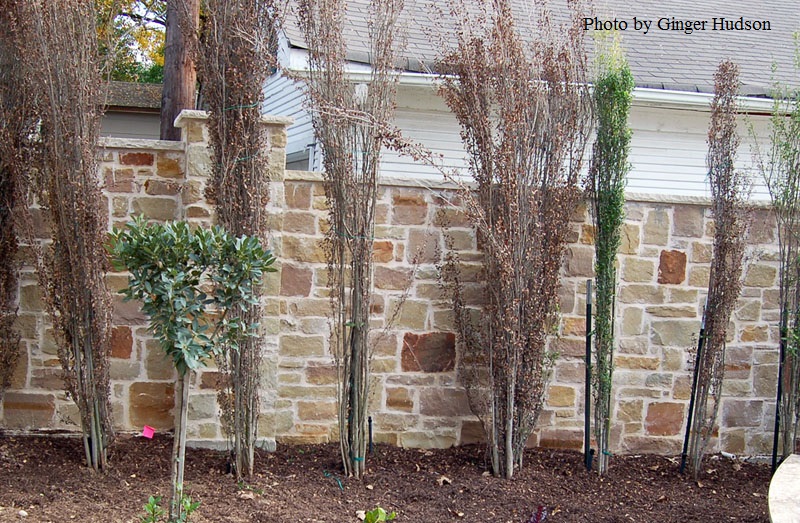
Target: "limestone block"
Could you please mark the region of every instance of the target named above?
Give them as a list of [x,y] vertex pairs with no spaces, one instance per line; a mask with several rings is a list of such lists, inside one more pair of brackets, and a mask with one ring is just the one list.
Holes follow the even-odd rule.
[[283,263],[280,270],[280,295],[285,296],[310,296],[313,280],[313,270],[305,268],[289,263]]
[[464,416],[471,413],[466,393],[463,389],[459,388],[425,387],[419,390],[419,410],[420,414],[430,416],[449,417]]
[[555,373],[555,378],[559,383],[578,384],[583,384],[585,380],[585,364],[582,362],[569,362],[561,360],[556,364]]
[[745,452],[745,429],[736,429],[732,430],[720,431],[720,444],[723,451],[739,455]]
[[647,313],[652,316],[662,318],[693,318],[698,317],[697,307],[694,305],[659,305],[655,306],[650,306],[645,309]]
[[399,309],[395,317],[395,321],[394,326],[400,329],[405,328],[416,331],[425,330],[427,320],[429,302],[420,300],[410,300],[408,299],[399,304],[397,300],[391,300],[389,309],[392,313],[390,317]]
[[39,312],[43,311],[44,304],[43,303],[43,294],[41,289],[37,284],[32,285],[24,285],[20,287],[19,296],[19,306],[21,310],[31,312]]
[[617,421],[624,422],[641,422],[643,419],[643,408],[644,402],[640,399],[633,399],[631,400],[622,400],[618,402],[615,413]]
[[645,386],[655,388],[664,388],[671,389],[673,381],[673,375],[669,373],[652,373],[647,375],[645,379]]
[[468,445],[482,443],[486,442],[486,438],[482,423],[479,421],[468,420],[470,421],[463,421],[461,427],[459,441],[458,445]]
[[699,320],[661,320],[651,322],[651,338],[653,343],[657,345],[687,348],[696,345],[696,338],[699,332]]
[[664,302],[665,293],[662,287],[655,285],[632,284],[622,286],[620,293],[619,300],[622,303],[660,304]]
[[732,399],[724,398],[721,411],[721,425],[727,428],[738,427],[759,427],[762,421],[764,401],[760,400],[756,400]]
[[648,212],[643,227],[643,243],[662,246],[666,246],[668,241],[670,228],[670,219],[667,210],[662,208],[657,208]]
[[474,251],[476,247],[475,237],[473,232],[470,230],[449,230],[445,232],[445,244],[455,251]]
[[725,379],[748,379],[750,376],[753,358],[753,347],[749,346],[727,346],[725,354]]
[[324,364],[320,365],[309,362],[308,366],[305,369],[305,379],[307,383],[317,385],[329,385],[336,384],[338,380],[337,375],[337,369],[335,365],[329,364]]
[[172,361],[169,359],[158,341],[153,339],[148,339],[145,343],[145,358],[144,363],[148,378],[154,380],[170,380],[175,378],[175,370]]
[[557,385],[550,385],[547,391],[546,402],[549,407],[575,407],[576,391],[574,387]]
[[114,380],[127,381],[135,380],[141,377],[141,366],[140,362],[123,359],[111,359],[109,367],[110,379]]
[[313,386],[291,385],[280,385],[277,390],[279,398],[290,399],[332,399],[336,398],[336,387],[332,386]]
[[410,388],[400,387],[386,387],[386,407],[390,410],[396,410],[408,412],[412,412],[414,408],[414,403],[412,394]]
[[129,391],[129,410],[130,422],[133,427],[139,428],[146,424],[158,429],[168,429],[173,427],[174,421],[172,412],[174,405],[174,383],[154,382],[136,382],[131,385]]
[[191,394],[190,396],[188,408],[188,420],[199,420],[212,418],[216,418],[217,414],[217,399],[216,394]]
[[392,192],[392,223],[403,225],[419,225],[424,224],[428,214],[428,205],[422,193],[418,191],[397,189]]
[[567,248],[565,260],[566,268],[565,277],[575,277],[590,278],[594,276],[594,248],[572,245]]
[[181,156],[174,153],[159,153],[157,159],[157,163],[156,167],[158,176],[166,178],[182,178],[184,175],[181,163]]
[[748,267],[745,278],[744,286],[759,287],[770,287],[775,286],[777,274],[777,267],[761,264],[753,264]]
[[563,428],[559,429],[547,428],[543,428],[540,433],[538,443],[540,447],[578,450],[582,448],[583,444],[583,432],[579,429],[569,429]]
[[644,259],[631,257],[626,257],[624,261],[622,273],[622,280],[628,283],[634,283],[643,282],[647,283],[652,282],[655,274],[655,265],[652,261]]
[[615,359],[614,363],[616,368],[625,369],[656,370],[659,368],[660,362],[660,358],[652,356],[620,355],[618,355]]
[[663,284],[681,284],[684,280],[686,276],[686,256],[685,252],[674,250],[662,250],[660,256],[658,274],[658,283]]
[[662,348],[662,370],[673,372],[683,370],[684,366],[684,362],[686,358],[686,354],[683,348]]
[[392,241],[384,240],[380,240],[373,243],[373,261],[377,263],[386,263],[391,262],[394,258],[394,244]]
[[690,269],[689,278],[688,282],[690,286],[695,287],[707,288],[709,283],[710,271],[709,267],[705,266],[695,266]]
[[289,235],[284,235],[282,239],[282,255],[284,258],[301,262],[316,263],[326,263],[326,257],[323,245],[322,240],[314,237],[300,237]]
[[673,235],[683,237],[693,237],[697,238],[702,237],[704,230],[704,210],[702,206],[686,205],[675,205],[673,211]]
[[297,409],[298,419],[302,421],[323,421],[334,420],[337,415],[337,407],[336,402],[330,401],[317,401],[313,402],[303,401],[297,402]]
[[623,436],[621,442],[621,448],[625,453],[634,454],[642,453],[646,454],[673,455],[679,454],[681,451],[682,440],[679,438],[668,438],[662,437],[631,435],[633,436]]
[[744,343],[753,342],[765,342],[769,340],[769,327],[766,325],[747,325],[739,331],[739,340]]
[[685,404],[672,402],[657,402],[648,404],[645,420],[645,428],[648,435],[655,436],[671,436],[678,435],[683,425]]
[[382,266],[377,266],[374,272],[374,283],[376,288],[388,290],[404,290],[410,285],[413,274],[412,269],[406,268],[390,268]]
[[149,197],[141,197],[132,199],[132,210],[134,214],[141,215],[150,220],[165,221],[178,219],[178,209],[177,202],[171,198]]
[[406,372],[446,372],[454,369],[455,361],[455,334],[446,332],[433,332],[423,334],[405,333],[403,340],[403,345],[401,354],[402,370]]
[[753,370],[753,391],[755,396],[760,397],[774,398],[777,390],[777,383],[778,365],[756,365]]
[[331,311],[331,305],[329,300],[316,298],[305,298],[289,303],[288,310],[289,314],[296,317],[327,317]]
[[445,448],[449,448],[457,444],[457,439],[455,433],[438,434],[433,431],[411,431],[402,433],[398,437],[398,442],[401,447],[406,448],[418,448],[422,449]]
[[297,358],[320,357],[324,356],[324,336],[309,336],[285,334],[280,336],[279,347],[279,352],[282,357],[293,357]]
[[408,242],[406,252],[406,261],[413,264],[431,264],[438,263],[441,258],[441,233],[422,229],[412,229],[409,231]]
[[4,427],[11,429],[32,429],[47,428],[51,426],[55,410],[55,398],[53,394],[40,394],[6,391],[3,398]]

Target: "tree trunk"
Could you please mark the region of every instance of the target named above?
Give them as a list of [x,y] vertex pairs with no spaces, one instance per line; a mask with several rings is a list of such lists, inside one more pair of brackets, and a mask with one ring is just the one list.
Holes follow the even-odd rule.
[[189,384],[187,378],[188,371],[179,377],[178,382],[178,391],[179,404],[177,405],[176,420],[174,432],[173,455],[172,482],[172,498],[170,504],[170,521],[178,521],[183,511],[184,471],[186,443],[186,429],[188,413]]
[[196,33],[199,25],[199,0],[167,0],[166,35],[164,63],[164,81],[162,90],[161,109],[160,139],[178,141],[181,137],[181,130],[174,126],[174,120],[183,109],[193,109],[195,104],[196,69],[186,34],[187,32]]

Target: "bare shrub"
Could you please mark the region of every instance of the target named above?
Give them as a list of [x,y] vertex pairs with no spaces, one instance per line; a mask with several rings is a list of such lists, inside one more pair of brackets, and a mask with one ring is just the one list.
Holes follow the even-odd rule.
[[346,3],[342,0],[299,0],[298,16],[309,50],[309,70],[306,83],[311,106],[314,113],[314,128],[323,150],[324,183],[330,216],[326,244],[333,316],[331,347],[338,369],[338,419],[341,449],[345,472],[359,478],[365,470],[367,403],[368,398],[370,349],[368,345],[372,294],[374,224],[381,148],[385,141],[384,125],[393,115],[396,81],[391,72],[398,43],[396,39],[397,18],[403,6],[402,0],[377,0],[370,4],[371,79],[368,83],[355,85],[348,79],[345,70],[346,52],[343,31]]
[[[266,246],[269,229],[266,207],[269,200],[269,166],[268,141],[262,121],[263,87],[273,68],[277,20],[272,2],[259,0],[208,0],[204,5],[205,21],[197,60],[203,83],[203,95],[210,113],[208,125],[210,142],[213,149],[213,168],[207,191],[209,200],[215,202],[218,222],[235,236],[246,235],[256,237]],[[225,377],[220,395],[225,430],[232,439],[237,478],[253,475],[254,453],[258,430],[260,367],[264,340],[262,336],[245,338],[236,351],[224,351],[217,361]],[[260,289],[256,289],[259,299],[244,311],[234,307],[248,325],[259,322],[264,310]]]
[[104,246],[107,232],[107,206],[100,190],[96,158],[102,98],[97,49],[94,3],[90,0],[76,0],[65,2],[31,0],[24,3],[19,20],[24,37],[24,47],[20,49],[26,80],[25,88],[34,101],[40,136],[34,181],[39,202],[47,211],[52,228],[52,243],[43,251],[38,263],[38,274],[58,343],[58,353],[67,392],[79,408],[87,463],[94,468],[103,468],[106,463],[106,446],[113,434],[110,421],[108,358],[111,312],[111,298],[105,282],[107,264]]
[[488,9],[482,16],[471,16],[468,2],[454,2],[456,45],[442,57],[442,70],[450,75],[445,77],[440,93],[458,120],[475,186],[474,191],[462,191],[461,198],[485,254],[486,302],[482,315],[465,303],[460,263],[455,253],[448,254],[441,274],[453,300],[457,330],[463,349],[461,372],[474,411],[482,421],[487,436],[494,475],[510,478],[522,462],[522,454],[542,407],[554,355],[548,351],[547,340],[556,322],[561,265],[571,216],[580,200],[579,175],[591,122],[591,99],[586,80],[586,57],[580,16],[584,15],[581,2],[568,1],[570,19],[565,27],[552,19],[545,0],[534,1],[538,17],[535,35],[529,43],[520,36],[509,0],[498,0],[481,4]]
[[746,236],[749,220],[747,203],[749,182],[745,175],[734,167],[739,140],[736,130],[736,97],[739,86],[739,67],[731,61],[722,61],[715,74],[715,94],[712,104],[711,122],[709,127],[707,164],[712,197],[712,214],[715,221],[714,244],[706,307],[704,314],[704,338],[701,352],[698,356],[697,382],[691,434],[689,440],[689,467],[696,479],[700,471],[705,450],[713,432],[719,407],[723,379],[727,329],[731,314],[740,294]]

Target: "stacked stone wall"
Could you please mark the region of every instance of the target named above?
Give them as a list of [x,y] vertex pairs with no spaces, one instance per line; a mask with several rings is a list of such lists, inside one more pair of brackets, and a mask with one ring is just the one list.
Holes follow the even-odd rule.
[[[437,265],[447,244],[459,251],[468,295],[478,301],[482,282],[481,254],[452,188],[411,179],[385,181],[380,190],[376,215],[371,394],[370,407],[376,441],[412,447],[437,447],[473,443],[482,439],[480,424],[472,414],[458,376],[459,361],[452,314],[437,282]],[[617,299],[618,352],[615,358],[612,451],[674,454],[680,451],[691,384],[692,349],[696,344],[709,273],[713,228],[707,201],[631,196],[627,205],[619,267],[621,283]],[[329,346],[329,300],[323,239],[328,227],[324,190],[318,173],[283,171],[286,120],[265,119],[269,135],[271,246],[278,258],[278,272],[267,276],[264,361],[261,370],[262,386],[260,434],[267,444],[321,442],[336,440],[336,370]],[[716,448],[739,454],[764,454],[770,449],[777,367],[777,250],[773,221],[767,210],[757,211],[743,294],[732,318]],[[108,139],[99,154],[111,225],[122,225],[137,213],[154,220],[185,219],[201,225],[213,221],[213,208],[202,193],[211,162],[202,112],[182,115],[183,143]],[[584,207],[572,218],[570,243],[564,263],[558,336],[550,341],[550,349],[559,354],[538,428],[530,443],[535,445],[579,448],[582,440],[586,280],[593,276],[593,234],[589,215]],[[139,431],[144,424],[163,430],[172,428],[175,374],[147,330],[147,322],[137,304],[115,297],[111,354],[112,400],[115,426],[121,431]],[[20,329],[23,335],[22,356],[0,410],[2,426],[13,430],[76,429],[77,411],[61,390],[56,349],[34,273],[26,267],[20,281]],[[219,445],[223,439],[215,390],[217,373],[212,364],[193,378],[189,415],[191,440]],[[37,206],[31,208],[39,237],[47,238],[47,226]],[[126,286],[126,275],[111,273],[107,278],[113,291]]]

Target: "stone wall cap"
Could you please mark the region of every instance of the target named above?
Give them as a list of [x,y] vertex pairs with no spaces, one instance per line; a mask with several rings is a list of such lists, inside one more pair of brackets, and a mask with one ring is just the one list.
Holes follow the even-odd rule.
[[[205,121],[209,119],[209,114],[207,111],[197,110],[184,110],[176,117],[174,124],[176,128],[183,128],[191,121]],[[294,119],[286,116],[262,115],[261,122],[267,125],[279,125],[288,126],[294,123]]]
[[98,144],[101,148],[110,149],[128,149],[145,150],[168,151],[185,151],[185,144],[181,141],[173,141],[145,139],[110,137],[100,137]]

